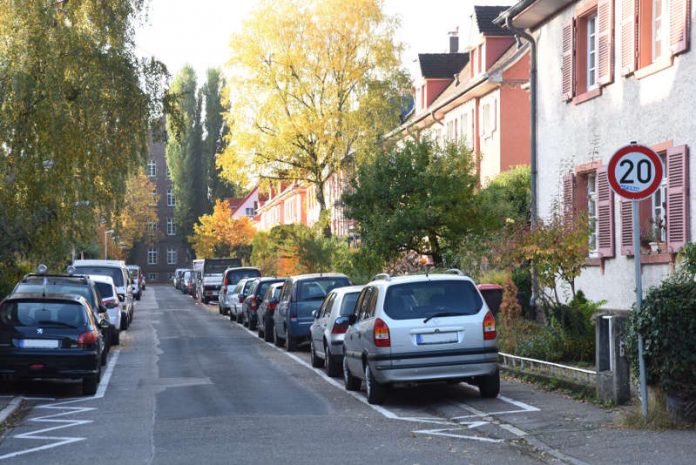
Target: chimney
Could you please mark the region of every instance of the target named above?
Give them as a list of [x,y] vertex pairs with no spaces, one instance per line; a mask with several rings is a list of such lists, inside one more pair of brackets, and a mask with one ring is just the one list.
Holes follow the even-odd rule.
[[459,51],[459,47],[458,26],[455,31],[453,31],[449,32],[449,53],[458,53]]

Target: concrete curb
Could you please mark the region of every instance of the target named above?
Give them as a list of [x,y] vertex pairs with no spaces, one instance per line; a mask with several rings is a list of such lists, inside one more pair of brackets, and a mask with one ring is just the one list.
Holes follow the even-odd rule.
[[21,397],[14,397],[5,408],[0,411],[0,425],[2,425],[20,406],[22,402],[23,398]]

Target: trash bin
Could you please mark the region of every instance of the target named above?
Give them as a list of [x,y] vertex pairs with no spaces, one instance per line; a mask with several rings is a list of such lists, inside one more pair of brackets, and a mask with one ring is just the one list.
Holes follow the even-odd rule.
[[597,397],[602,401],[611,401],[618,405],[630,401],[630,369],[628,360],[625,353],[623,338],[624,327],[626,316],[621,314],[603,312],[596,313],[596,356],[597,378]]

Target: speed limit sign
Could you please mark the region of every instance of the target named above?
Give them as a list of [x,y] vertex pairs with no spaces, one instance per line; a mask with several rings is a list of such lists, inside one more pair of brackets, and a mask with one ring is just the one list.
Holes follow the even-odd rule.
[[[607,175],[610,186],[616,194],[627,199],[631,200],[632,232],[636,299],[635,305],[636,311],[640,311],[642,303],[642,281],[640,235],[640,217],[639,206],[640,200],[650,197],[659,187],[663,178],[663,167],[661,159],[651,148],[632,143],[618,150],[611,158],[607,170]],[[644,356],[644,343],[642,335],[638,333],[638,350],[642,411],[643,416],[647,418],[647,386]]]
[[650,148],[640,145],[628,145],[618,150],[612,157],[609,163],[607,171],[608,180],[615,193],[622,197],[632,200],[640,200],[650,196],[659,188],[663,175],[663,167],[659,156]]

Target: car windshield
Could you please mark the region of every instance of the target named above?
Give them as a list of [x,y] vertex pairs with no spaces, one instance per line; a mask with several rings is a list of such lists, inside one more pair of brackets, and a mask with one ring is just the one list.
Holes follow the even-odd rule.
[[256,295],[263,299],[264,298],[269,287],[273,284],[281,281],[266,281],[259,283],[255,292]]
[[[49,281],[45,287],[46,293],[57,294],[65,294],[81,296],[83,297],[94,307],[96,304],[94,296],[88,284],[83,284],[64,282],[53,282]],[[41,293],[45,292],[43,283],[20,283],[16,288],[15,293],[28,293],[26,294]]]
[[253,269],[246,269],[242,270],[230,270],[227,274],[227,280],[229,285],[233,285],[238,283],[241,279],[259,277],[260,275],[259,270]]
[[389,317],[396,320],[415,319],[425,319],[440,314],[444,316],[463,315],[472,315],[478,313],[482,306],[482,300],[474,285],[470,281],[458,280],[450,281],[424,281],[390,286],[385,296],[384,310]]
[[333,289],[351,285],[348,279],[344,277],[334,277],[332,278],[318,278],[310,280],[303,280],[298,283],[298,301],[317,300],[323,300],[326,295]]
[[228,268],[230,264],[229,262],[225,263],[226,262],[206,262],[205,267],[204,274],[208,275],[211,274],[220,274],[224,272]]
[[355,309],[355,304],[359,295],[359,292],[355,292],[353,293],[349,293],[345,294],[343,300],[341,304],[340,312],[340,316],[348,316],[353,313],[354,307]]
[[103,299],[107,299],[114,298],[113,287],[108,283],[100,282],[96,282],[96,285],[99,292],[102,298]]
[[118,288],[124,286],[123,274],[120,268],[111,267],[95,266],[80,266],[76,267],[76,273],[83,274],[102,275],[111,277]]
[[244,287],[241,293],[243,295],[248,295],[251,289],[252,285],[254,281],[253,280],[249,280],[244,283]]
[[0,308],[0,325],[7,326],[44,326],[79,327],[84,325],[86,321],[85,311],[83,306],[77,302],[37,301],[10,301],[3,304]]

